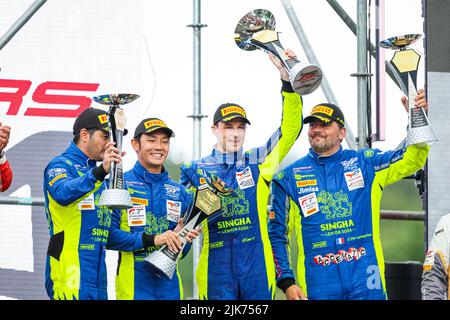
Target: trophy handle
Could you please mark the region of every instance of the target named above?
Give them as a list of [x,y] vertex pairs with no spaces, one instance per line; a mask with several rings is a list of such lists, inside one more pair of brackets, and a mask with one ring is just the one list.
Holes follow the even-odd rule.
[[[120,153],[122,149],[123,134],[125,129],[126,117],[123,109],[122,109],[117,106],[111,106],[109,115],[112,141],[116,143],[116,146],[118,149]],[[111,165],[111,169],[110,174],[111,175],[109,189],[124,189],[123,169],[122,162],[117,164],[114,161]]]

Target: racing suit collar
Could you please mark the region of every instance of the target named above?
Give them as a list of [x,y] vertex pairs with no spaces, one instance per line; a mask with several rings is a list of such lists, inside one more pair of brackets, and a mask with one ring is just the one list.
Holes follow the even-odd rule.
[[76,144],[72,141],[71,140],[69,147],[67,148],[66,153],[70,154],[70,156],[74,158],[81,163],[85,163],[87,167],[91,168],[96,166],[96,161],[92,159],[88,158],[88,156],[82,152]]
[[336,161],[336,160],[340,159],[343,152],[343,150],[342,145],[341,145],[338,151],[331,155],[327,156],[321,156],[316,153],[312,148],[309,149],[309,153],[308,155],[316,162],[320,164],[324,164]]
[[142,177],[143,180],[147,183],[159,183],[165,180],[167,180],[168,176],[168,172],[163,165],[163,170],[162,172],[158,174],[149,172],[147,169],[145,169],[139,161],[136,161],[136,162],[133,169],[135,172],[137,176]]
[[214,147],[211,156],[214,160],[215,162],[219,163],[230,164],[234,164],[240,160],[243,161],[244,159],[243,155],[243,151],[242,147],[239,151],[231,153],[223,153],[219,151]]

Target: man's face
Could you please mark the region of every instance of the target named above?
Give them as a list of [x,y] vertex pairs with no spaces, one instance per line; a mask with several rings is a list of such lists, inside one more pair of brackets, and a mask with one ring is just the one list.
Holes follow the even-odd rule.
[[[105,146],[110,140],[109,133],[103,130],[95,130],[90,136],[88,131],[85,132],[89,136],[86,147],[89,158],[98,161],[102,161],[106,150]],[[81,130],[86,130],[85,128]]]
[[346,130],[345,128],[340,128],[335,120],[328,123],[318,120],[309,123],[308,136],[310,144],[312,148],[317,154],[322,155],[330,155],[338,150],[343,139],[345,138]]
[[162,166],[168,155],[170,146],[170,137],[164,130],[158,130],[148,134],[144,133],[137,139],[132,139],[132,145],[138,156],[138,160],[141,164],[145,168],[151,172],[156,173],[160,173],[162,170]]
[[242,147],[245,141],[246,125],[245,121],[240,118],[236,118],[231,120],[227,122],[219,121],[216,125],[212,126],[212,133],[216,136],[217,140],[217,149],[222,152],[230,153],[239,151]]

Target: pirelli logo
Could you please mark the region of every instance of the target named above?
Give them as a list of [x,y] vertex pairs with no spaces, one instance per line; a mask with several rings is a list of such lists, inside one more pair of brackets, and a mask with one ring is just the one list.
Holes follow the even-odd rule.
[[49,182],[49,185],[52,187],[55,182],[60,179],[68,177],[67,176],[67,174],[62,174],[58,175]]
[[246,113],[245,112],[241,107],[237,106],[230,106],[221,110],[221,113],[223,117],[224,117],[232,113],[237,113],[243,116],[244,117],[246,117]]
[[162,121],[160,120],[149,120],[145,122],[144,121],[144,125],[145,129],[147,129],[155,126],[166,127],[168,126]]
[[311,112],[311,115],[317,113],[322,113],[327,115],[330,116],[333,114],[334,110],[328,107],[324,106],[317,106],[313,108]]
[[104,115],[99,115],[98,118],[101,124],[107,123],[108,122],[108,118],[106,114],[102,114]]
[[148,205],[148,201],[149,200],[140,198],[132,197],[131,198],[131,199],[134,205],[135,204],[146,205],[146,206]]
[[297,187],[301,187],[312,186],[316,186],[317,184],[317,180],[313,179],[315,180],[309,180],[297,181],[296,183]]

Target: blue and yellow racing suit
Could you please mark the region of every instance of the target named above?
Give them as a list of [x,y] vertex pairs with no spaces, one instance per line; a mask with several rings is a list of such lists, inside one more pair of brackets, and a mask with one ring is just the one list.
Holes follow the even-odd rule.
[[293,91],[288,82],[283,82],[282,96],[283,100],[282,120],[281,125],[264,146],[245,152],[230,154],[224,154],[215,149],[209,156],[182,166],[180,179],[182,184],[196,188],[205,183],[204,179],[198,176],[212,174],[220,178],[237,193],[235,197],[224,197],[222,203],[222,211],[217,213],[219,218],[205,220],[202,224],[203,241],[197,272],[198,291],[200,299],[273,299],[275,291],[275,273],[271,246],[269,241],[267,227],[267,205],[270,191],[269,184],[280,163],[286,155],[300,134],[302,123],[302,104],[300,96]]
[[[101,165],[96,168],[96,161],[89,158],[72,142],[65,152],[51,160],[44,172],[44,181],[43,185],[50,238],[46,261],[46,267],[45,282],[47,293],[51,299],[107,299],[107,282],[105,256],[106,248],[111,222],[111,211],[106,207],[99,207],[98,203],[104,187],[102,182],[107,174]],[[123,232],[120,241],[122,250],[136,250],[143,247],[141,237]]]
[[298,265],[297,276],[300,287],[309,299],[386,299],[386,290],[384,272],[384,261],[380,237],[380,204],[383,188],[415,172],[424,166],[428,154],[429,146],[413,145],[401,150],[382,152],[378,149],[346,150],[341,149],[331,156],[318,156],[311,148],[308,155],[298,160],[277,174],[273,180],[269,212],[269,236],[273,247],[277,278],[277,284],[283,291],[296,282],[290,260],[290,235],[295,227],[298,249]]
[[[121,245],[116,248],[116,233],[119,232],[118,241],[122,238],[120,230],[136,234],[146,233],[152,235],[160,234],[176,227],[179,218],[184,216],[192,201],[193,194],[183,186],[177,183],[170,178],[167,171],[157,174],[152,173],[147,170],[137,161],[132,169],[124,174],[125,184],[131,195],[133,205],[131,209],[119,211],[114,209],[110,236],[107,249],[118,249]],[[142,250],[131,252],[119,252],[119,259],[116,280],[116,295],[119,300],[142,300],[167,299],[174,300],[183,299],[183,289],[181,279],[178,270],[171,280],[165,277],[160,277],[153,273],[143,258],[160,247],[154,245]],[[183,256],[187,254],[190,246],[188,243],[183,251]]]

